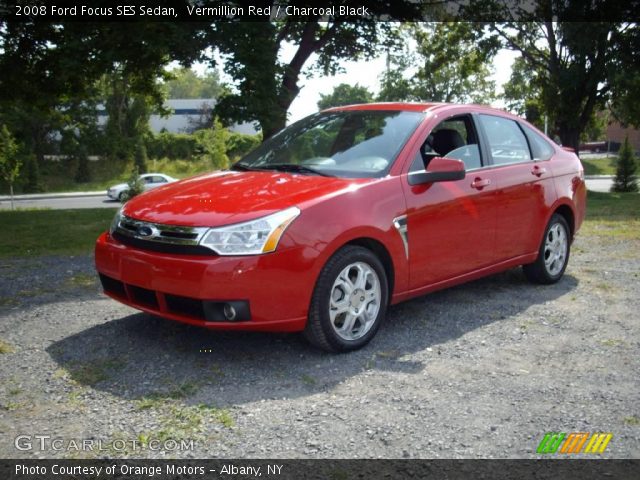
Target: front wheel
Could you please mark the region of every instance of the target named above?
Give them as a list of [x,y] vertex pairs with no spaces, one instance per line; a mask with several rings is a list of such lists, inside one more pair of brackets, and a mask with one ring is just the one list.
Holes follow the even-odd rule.
[[570,248],[570,230],[565,218],[558,214],[554,214],[546,227],[545,234],[540,246],[538,256],[535,262],[523,266],[523,270],[527,278],[534,283],[547,284],[556,283],[563,275],[568,263]]
[[321,349],[332,352],[341,352],[354,350],[363,347],[373,338],[385,316],[388,296],[388,284],[384,267],[376,255],[366,248],[355,246],[346,246],[332,256],[322,270],[313,293],[307,324],[304,333],[309,342]]

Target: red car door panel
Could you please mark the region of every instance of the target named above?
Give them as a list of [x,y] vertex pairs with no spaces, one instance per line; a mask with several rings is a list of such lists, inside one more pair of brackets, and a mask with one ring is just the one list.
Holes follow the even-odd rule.
[[410,288],[414,289],[442,281],[486,266],[492,263],[494,256],[494,237],[496,217],[496,193],[495,176],[492,170],[480,170],[468,172],[465,178],[457,181],[433,183],[424,185],[406,186],[407,210],[407,224],[409,243],[409,258],[411,267],[410,280]]

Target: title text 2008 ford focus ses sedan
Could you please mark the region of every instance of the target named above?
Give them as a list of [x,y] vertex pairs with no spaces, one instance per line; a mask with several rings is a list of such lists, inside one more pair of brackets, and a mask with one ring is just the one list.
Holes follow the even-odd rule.
[[584,217],[586,193],[581,161],[520,118],[486,107],[443,104],[370,104],[336,108],[315,114],[284,129],[226,171],[213,172],[176,182],[143,194],[126,203],[96,245],[96,264],[105,293],[118,301],[167,318],[209,328],[278,331],[303,331],[312,344],[329,351],[353,350],[366,344],[377,332],[389,305],[435,290],[522,265],[526,276],[536,283],[554,283],[561,278],[567,265],[571,242]]

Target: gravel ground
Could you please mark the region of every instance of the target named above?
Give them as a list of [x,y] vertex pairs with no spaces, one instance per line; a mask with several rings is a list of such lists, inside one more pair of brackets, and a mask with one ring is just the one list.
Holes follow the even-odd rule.
[[[391,308],[386,322],[370,346],[351,354],[331,355],[313,350],[297,335],[212,332],[145,315],[101,296],[89,256],[0,260],[0,454],[0,458],[190,457],[265,458],[531,458],[545,431],[613,432],[613,438],[602,458],[640,458],[640,334],[638,330],[640,241],[581,235],[576,241],[566,277],[554,287],[528,285],[519,269],[420,298]],[[13,440],[19,434],[61,437],[60,449],[16,451]],[[166,439],[194,440],[194,450],[174,451]],[[101,451],[77,451],[70,442],[101,441]],[[166,450],[135,446],[133,440],[148,446],[157,439]]]

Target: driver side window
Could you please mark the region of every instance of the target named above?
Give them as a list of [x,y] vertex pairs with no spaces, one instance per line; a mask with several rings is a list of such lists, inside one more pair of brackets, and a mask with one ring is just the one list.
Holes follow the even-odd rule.
[[447,119],[436,126],[431,132],[422,146],[411,167],[410,172],[424,170],[432,159],[436,157],[447,157],[462,160],[468,170],[482,167],[481,157],[477,137],[471,118],[468,114]]

